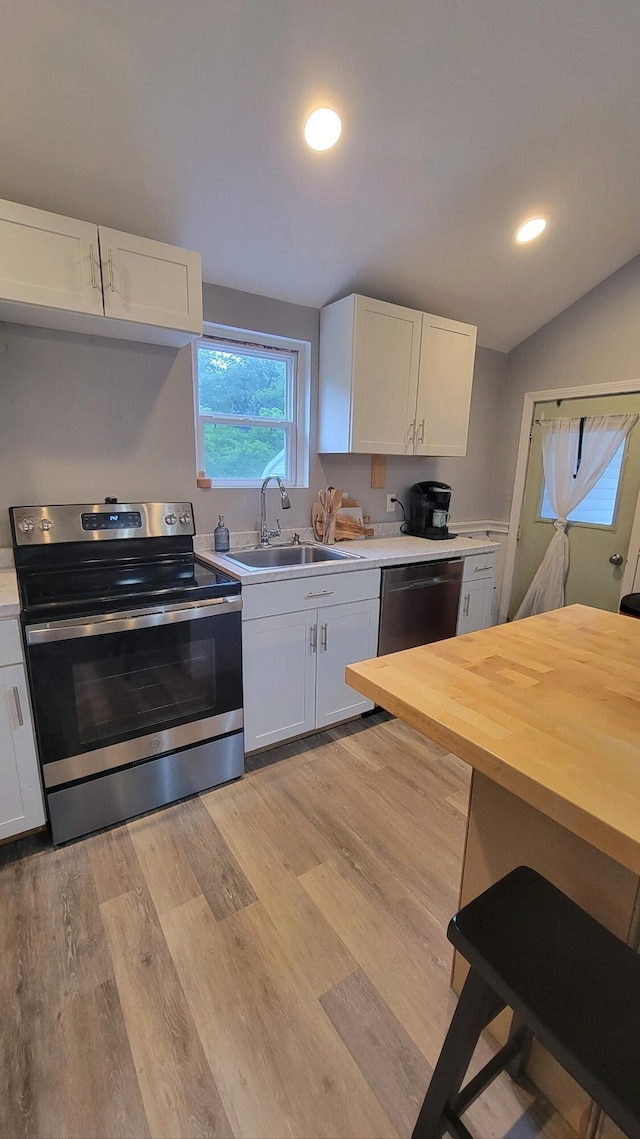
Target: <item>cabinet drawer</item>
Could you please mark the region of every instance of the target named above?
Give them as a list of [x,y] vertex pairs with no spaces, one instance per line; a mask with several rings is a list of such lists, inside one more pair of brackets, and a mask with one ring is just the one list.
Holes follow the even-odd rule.
[[243,587],[243,620],[285,613],[290,613],[379,597],[380,587],[380,570],[372,568],[331,574],[313,575],[284,581],[250,584]]
[[496,553],[469,556],[464,558],[463,578],[463,582],[476,580],[493,576],[495,572],[496,564]]
[[13,619],[8,619],[4,620],[0,620],[0,666],[23,663],[23,652],[19,624],[17,620]]

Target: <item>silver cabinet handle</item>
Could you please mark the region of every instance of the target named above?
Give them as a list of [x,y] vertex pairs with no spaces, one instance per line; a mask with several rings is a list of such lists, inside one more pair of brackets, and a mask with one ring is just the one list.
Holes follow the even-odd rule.
[[415,442],[415,446],[425,443],[424,442],[425,420],[424,417],[418,428],[416,435]]
[[21,727],[24,725],[24,720],[21,705],[20,699],[19,690],[17,686],[13,686],[12,690],[14,698],[16,709],[16,713],[18,725]]
[[109,249],[108,252],[107,263],[109,270],[108,287],[112,292],[115,291],[114,280],[113,264],[113,260],[112,249]]
[[491,570],[494,567],[491,565],[484,565],[486,566],[474,567],[474,573],[477,572],[483,572]]
[[321,627],[321,649],[326,652],[327,651],[328,631],[328,627],[327,623],[323,623]]
[[100,289],[100,284],[97,279],[96,268],[94,256],[94,248],[93,243],[89,243],[89,255],[91,275],[91,284],[94,289]]
[[415,444],[415,426],[416,422],[415,417],[409,424],[407,430],[407,448],[413,451]]
[[310,649],[312,653],[316,653],[317,649],[317,624],[314,623],[310,628]]
[[470,597],[471,597],[470,593],[467,593],[464,598],[463,612],[463,616],[466,617],[469,615],[470,601]]
[[305,595],[305,599],[309,599],[327,596],[331,595],[335,592],[332,590],[325,590],[327,589],[316,592],[312,592]]

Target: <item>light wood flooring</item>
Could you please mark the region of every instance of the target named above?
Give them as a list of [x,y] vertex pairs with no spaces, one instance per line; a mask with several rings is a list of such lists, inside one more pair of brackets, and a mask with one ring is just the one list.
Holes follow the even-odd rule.
[[[0,850],[0,1134],[7,1139],[230,1136],[236,1139],[409,1137],[455,1002],[449,988],[451,953],[445,927],[457,904],[469,779],[468,767],[382,712],[279,750],[279,762],[256,771],[237,782],[56,851],[35,839]],[[567,1124],[504,1075],[465,1117],[478,1139],[573,1135]],[[492,1051],[488,1041],[479,1048],[478,1066]]]

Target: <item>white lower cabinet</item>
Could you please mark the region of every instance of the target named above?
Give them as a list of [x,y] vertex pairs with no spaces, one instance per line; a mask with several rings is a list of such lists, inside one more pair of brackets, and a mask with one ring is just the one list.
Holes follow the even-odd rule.
[[458,635],[480,630],[492,626],[493,583],[492,579],[463,583],[462,588],[457,630]]
[[315,726],[320,728],[361,713],[373,707],[373,703],[344,683],[344,670],[349,664],[376,657],[379,614],[379,600],[375,599],[344,605],[329,607],[318,612]]
[[496,559],[494,554],[488,555],[475,555],[465,558],[458,615],[457,634],[461,635],[490,627],[494,624],[494,579]]
[[243,623],[243,664],[245,748],[248,752],[312,730],[315,724],[316,659],[313,646],[317,639],[317,613],[313,610],[250,620]]
[[376,655],[380,600],[376,598],[297,612],[246,620],[243,625],[243,652],[245,747],[249,752],[343,720],[372,708],[373,704],[344,684],[344,670],[347,665]]
[[44,824],[45,814],[24,666],[20,663],[0,667],[0,840],[15,836]]

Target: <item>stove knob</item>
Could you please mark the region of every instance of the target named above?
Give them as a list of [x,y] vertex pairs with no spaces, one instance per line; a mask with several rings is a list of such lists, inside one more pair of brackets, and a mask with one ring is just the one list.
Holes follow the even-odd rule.
[[48,531],[52,528],[52,523],[49,519],[45,518],[39,522],[39,528],[43,531]]
[[179,515],[179,520],[182,525],[187,525],[191,524],[192,519],[190,514],[184,512]]
[[25,518],[18,523],[18,526],[21,531],[25,533],[31,533],[34,529],[34,521],[28,518]]
[[175,525],[177,521],[177,517],[175,513],[170,513],[165,516],[165,523],[170,526]]

